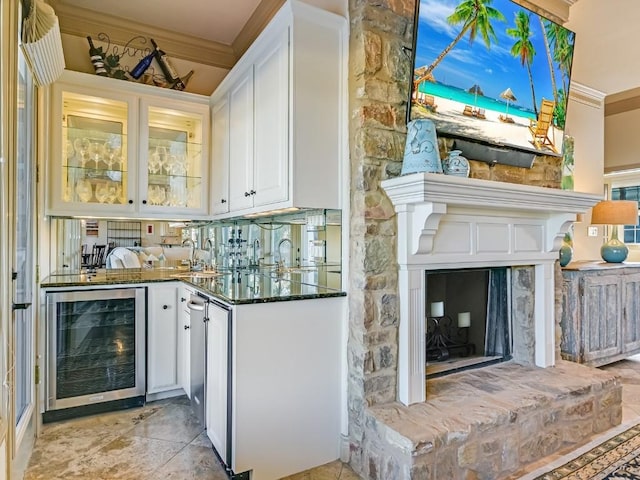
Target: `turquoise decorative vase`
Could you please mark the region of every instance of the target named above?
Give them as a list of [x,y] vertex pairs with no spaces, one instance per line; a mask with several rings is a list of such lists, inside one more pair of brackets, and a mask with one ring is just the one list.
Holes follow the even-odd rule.
[[565,267],[571,262],[572,256],[573,251],[571,246],[567,242],[563,242],[563,243],[559,251],[559,262],[561,267]]
[[618,239],[618,234],[617,225],[612,226],[612,233],[609,241],[602,245],[601,250],[601,255],[604,261],[608,263],[622,263],[627,258],[628,252],[628,247]]
[[439,153],[435,125],[430,119],[416,119],[408,123],[407,128],[407,135],[403,163],[401,173],[403,175],[420,172],[433,173],[443,173],[442,165]]
[[463,153],[459,150],[453,150],[449,152],[448,157],[442,161],[443,170],[446,175],[450,175],[464,177],[469,177],[470,167],[468,160],[464,157],[459,154]]

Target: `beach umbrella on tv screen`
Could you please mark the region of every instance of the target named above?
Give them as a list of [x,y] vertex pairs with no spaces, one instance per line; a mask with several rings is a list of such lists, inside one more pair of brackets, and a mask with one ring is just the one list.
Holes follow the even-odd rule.
[[510,100],[511,101],[516,101],[517,99],[510,88],[507,88],[506,90],[502,92],[499,96],[507,101],[506,111],[506,115],[508,115],[508,109]]
[[474,84],[474,85],[466,91],[469,93],[473,93],[474,95],[474,104],[477,103],[477,95],[484,96],[484,94],[481,88],[478,84]]

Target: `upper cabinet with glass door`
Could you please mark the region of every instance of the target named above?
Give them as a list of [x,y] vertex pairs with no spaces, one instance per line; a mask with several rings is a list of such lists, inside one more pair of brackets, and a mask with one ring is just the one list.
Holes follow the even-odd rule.
[[47,177],[49,213],[78,214],[89,212],[96,214],[126,214],[134,211],[133,199],[135,194],[131,181],[131,140],[135,132],[136,99],[132,96],[102,94],[96,97],[95,90],[79,88],[68,88],[58,84],[54,86],[53,94],[55,99],[52,111],[52,126],[55,133],[51,138],[50,164],[52,169]]
[[51,129],[52,133],[49,169],[47,180],[47,214],[83,216],[123,216],[134,218],[198,219],[206,217],[208,202],[206,183],[208,172],[208,148],[209,110],[207,97],[75,72],[65,72],[61,80],[54,85],[51,108]]
[[141,211],[152,213],[207,214],[207,187],[203,183],[207,177],[208,158],[206,138],[203,137],[203,126],[208,124],[209,109],[207,105],[193,105],[186,103],[168,102],[162,103],[154,99],[142,99],[141,104],[141,125],[145,126],[140,135],[140,158],[146,160],[147,168],[140,172]]

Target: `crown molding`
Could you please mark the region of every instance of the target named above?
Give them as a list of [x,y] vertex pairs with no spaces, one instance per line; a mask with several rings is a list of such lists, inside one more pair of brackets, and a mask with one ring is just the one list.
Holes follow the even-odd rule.
[[569,99],[595,108],[602,109],[604,106],[605,93],[574,81],[572,81],[569,93]]
[[122,45],[130,45],[135,48],[143,49],[149,48],[149,44],[141,42],[137,37],[153,37],[169,56],[186,60],[196,63],[227,69],[231,69],[239,57],[235,53],[231,46],[184,34],[125,19],[104,13],[97,16],[95,11],[66,5],[63,0],[49,0],[58,17],[61,32],[66,34],[84,37],[88,35],[97,38],[99,33],[108,34],[111,43]]
[[233,52],[240,58],[254,41],[285,2],[285,0],[262,0],[232,44]]

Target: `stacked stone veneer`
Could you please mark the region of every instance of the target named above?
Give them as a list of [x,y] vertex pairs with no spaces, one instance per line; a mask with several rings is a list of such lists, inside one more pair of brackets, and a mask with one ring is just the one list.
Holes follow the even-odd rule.
[[[350,463],[355,470],[370,479],[436,478],[424,476],[429,464],[440,465],[438,449],[442,447],[450,460],[454,448],[451,443],[478,437],[474,444],[485,452],[498,452],[506,444],[500,440],[512,426],[526,424],[524,412],[535,407],[532,402],[514,409],[502,410],[473,419],[482,409],[460,411],[461,418],[456,418],[455,410],[440,410],[434,407],[431,398],[424,406],[412,406],[409,410],[426,409],[430,421],[457,424],[466,418],[469,425],[467,433],[438,431],[437,435],[427,435],[433,428],[428,421],[412,424],[412,430],[432,439],[412,443],[402,430],[395,430],[390,418],[381,411],[405,411],[396,401],[399,305],[396,253],[396,221],[393,206],[380,186],[380,180],[400,175],[406,134],[406,110],[412,76],[410,52],[415,0],[348,0],[351,25],[349,71],[350,132],[349,136],[351,196],[349,256],[350,260],[348,365],[348,398]],[[541,406],[557,401],[557,406],[538,413],[542,423],[561,418],[563,427],[574,432],[574,437],[600,430],[601,420],[595,428],[587,428],[585,418],[576,423],[568,422],[572,406],[590,402],[593,406],[587,416],[602,415],[601,403],[616,402],[616,394],[595,394],[608,389],[609,380],[600,386],[584,384],[576,393],[541,397]],[[471,177],[499,181],[559,188],[561,179],[561,161],[553,157],[539,157],[531,169],[498,165],[492,166],[471,160]],[[496,439],[497,444],[479,443],[482,435]],[[510,445],[519,450],[524,438]],[[518,454],[511,451],[503,454],[510,458]],[[460,469],[462,464],[446,460]],[[479,463],[472,471],[483,471]],[[437,478],[466,478],[442,475]],[[446,150],[447,144],[443,141],[440,146]],[[524,357],[519,362],[528,363]]]
[[593,434],[603,432],[621,422],[621,385],[611,374],[561,360],[555,367],[546,369],[520,365],[511,362],[454,374],[429,381],[427,387],[431,394],[429,402],[406,407],[397,403],[372,406],[366,412],[367,433],[362,444],[366,461],[360,471],[364,478],[375,479],[464,480],[496,480],[508,477],[520,471],[528,464],[569,447],[585,443]]

